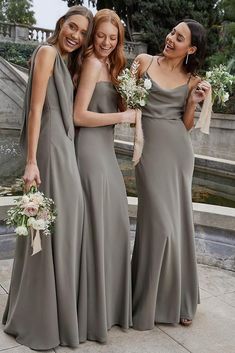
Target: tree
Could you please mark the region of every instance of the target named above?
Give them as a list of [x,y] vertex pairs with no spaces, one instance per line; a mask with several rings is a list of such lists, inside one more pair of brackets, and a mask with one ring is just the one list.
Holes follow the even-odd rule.
[[104,8],[108,8],[116,11],[117,13],[124,22],[125,23],[127,39],[132,40],[133,40],[133,36],[131,35],[135,32],[135,28],[133,18],[133,14],[137,13],[141,10],[141,6],[140,6],[143,1],[139,0],[97,0],[97,10],[103,9]]
[[[83,0],[63,0],[61,1],[66,1],[68,5],[68,7],[71,7],[75,5],[84,5],[85,1]],[[88,4],[90,7],[91,3],[94,8],[96,6],[96,2],[98,1],[94,0],[88,0]]]
[[143,40],[148,43],[148,51],[151,53],[161,52],[165,36],[178,21],[184,18],[192,18],[202,23],[208,30],[208,53],[216,52],[220,25],[222,20],[222,12],[218,0],[210,0],[206,1],[202,0],[158,0],[154,1],[150,0],[97,0],[97,9],[106,7],[115,9],[115,10],[124,21],[128,29],[133,33],[133,31],[143,32]]
[[18,23],[22,24],[31,25],[35,24],[36,22],[34,15],[34,11],[30,8],[32,8],[32,0],[0,0],[0,17],[2,21],[9,22]]
[[231,73],[235,75],[235,60],[234,56],[235,48],[235,0],[221,0],[221,4],[224,15],[223,20],[221,27],[218,45],[218,49],[209,59],[209,65],[212,66],[222,64],[226,64]]
[[4,23],[5,19],[5,0],[0,0],[0,21],[3,21]]

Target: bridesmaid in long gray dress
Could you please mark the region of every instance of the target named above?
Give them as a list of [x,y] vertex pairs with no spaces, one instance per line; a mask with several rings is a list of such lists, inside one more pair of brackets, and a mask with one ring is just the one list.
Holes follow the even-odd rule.
[[77,157],[85,198],[86,213],[84,229],[84,233],[86,244],[86,254],[82,262],[83,277],[82,287],[84,291],[82,298],[86,298],[85,302],[80,302],[83,312],[82,318],[87,317],[80,325],[80,332],[83,340],[96,340],[100,342],[107,342],[107,330],[114,325],[118,325],[124,328],[128,328],[131,322],[130,262],[129,227],[127,200],[124,183],[116,158],[114,148],[114,136],[113,131],[115,123],[135,122],[135,113],[132,109],[124,112],[118,112],[118,95],[114,86],[117,82],[117,77],[125,63],[123,51],[124,30],[120,19],[113,11],[104,9],[97,12],[94,18],[94,26],[91,45],[88,49],[87,55],[83,65],[75,103],[74,114],[75,125],[80,126],[76,138],[76,147]]
[[196,76],[195,72],[204,54],[205,40],[205,32],[203,27],[198,23],[192,20],[185,20],[177,25],[166,38],[164,50],[162,56],[151,57],[146,54],[142,54],[135,59],[140,62],[139,75],[147,77],[153,81],[147,104],[143,109],[142,122],[145,142],[142,156],[136,168],[137,187],[139,200],[138,204],[137,229],[132,262],[133,304],[133,324],[135,329],[143,330],[152,329],[155,323],[180,323],[184,325],[189,325],[193,319],[199,299],[198,294],[198,283],[194,242],[194,235],[192,213],[191,186],[194,163],[193,151],[188,131],[193,125],[193,120],[195,105],[204,99],[209,85]]
[[[31,67],[25,100],[24,119],[24,124],[22,132],[22,143],[27,145],[27,162],[24,177],[27,189],[35,181],[47,197],[51,197],[55,202],[57,210],[57,216],[54,233],[49,237],[42,236],[42,251],[33,256],[29,237],[18,237],[17,242],[8,302],[3,319],[5,326],[4,331],[16,337],[17,342],[33,349],[42,350],[50,349],[59,345],[75,347],[79,344],[79,332],[77,307],[79,294],[79,278],[81,254],[84,207],[82,189],[77,166],[74,146],[73,105],[73,85],[70,73],[64,61],[71,58],[72,51],[77,59],[82,55],[93,16],[90,11],[83,7],[77,6],[71,8],[65,15],[58,20],[53,36],[48,40],[49,44],[38,47],[31,58]],[[71,73],[78,68],[70,66]]]

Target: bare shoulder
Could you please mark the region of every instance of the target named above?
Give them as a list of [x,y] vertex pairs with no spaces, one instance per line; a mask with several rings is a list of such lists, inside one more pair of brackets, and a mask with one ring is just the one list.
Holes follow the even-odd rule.
[[54,65],[55,59],[57,54],[57,50],[53,47],[48,45],[44,45],[39,48],[35,58],[35,62],[41,69],[45,68],[52,69]]
[[146,66],[152,59],[152,56],[148,54],[142,53],[143,54],[139,54],[135,59],[135,61],[139,62],[142,67]]
[[55,60],[55,58],[57,54],[57,49],[52,46],[46,45],[44,45],[39,48],[37,53],[36,56],[38,60],[47,60],[51,61]]
[[91,69],[93,71],[100,71],[102,67],[102,63],[95,57],[91,57],[93,56],[86,58],[83,63],[83,67]]
[[102,64],[97,58],[93,57],[89,57],[85,59],[82,65],[81,75],[80,80],[80,82],[84,82],[84,79],[87,84],[90,82],[97,82],[99,77],[102,70]]
[[134,62],[140,63],[139,64],[139,76],[143,76],[141,75],[145,72],[149,65],[152,59],[152,56],[148,54],[142,53],[143,54],[139,54],[135,59]]

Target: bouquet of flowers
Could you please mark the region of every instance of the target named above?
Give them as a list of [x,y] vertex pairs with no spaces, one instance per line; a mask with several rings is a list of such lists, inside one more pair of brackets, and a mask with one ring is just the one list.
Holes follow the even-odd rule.
[[212,88],[212,104],[216,103],[220,105],[224,106],[226,101],[229,99],[229,94],[232,90],[232,86],[235,81],[235,77],[228,72],[226,66],[222,64],[218,66],[214,66],[210,71],[206,72],[206,80],[211,84]]
[[52,199],[45,197],[43,193],[38,191],[36,187],[32,186],[29,192],[15,200],[15,205],[8,210],[7,215],[6,224],[14,227],[17,235],[22,236],[31,236],[31,242],[33,250],[33,255],[42,250],[41,241],[40,232],[45,235],[50,235],[56,218],[56,212],[54,202]]
[[135,60],[130,69],[126,68],[118,78],[119,84],[117,90],[120,94],[124,101],[127,107],[131,109],[136,109],[136,115],[135,132],[134,151],[132,160],[135,166],[139,162],[142,152],[143,148],[144,140],[141,122],[141,116],[142,114],[140,109],[146,105],[148,95],[151,88],[152,84],[151,80],[147,78],[138,78],[138,72],[139,62]]
[[128,108],[135,109],[139,109],[146,105],[147,100],[148,92],[152,86],[152,83],[150,79],[137,78],[139,64],[136,60],[132,65],[131,69],[126,68],[118,77],[119,84],[116,88],[125,102]]

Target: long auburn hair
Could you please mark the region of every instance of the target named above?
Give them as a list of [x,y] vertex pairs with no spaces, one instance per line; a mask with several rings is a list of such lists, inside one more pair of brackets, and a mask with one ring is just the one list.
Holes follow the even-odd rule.
[[80,72],[81,67],[85,51],[86,51],[89,42],[92,29],[93,17],[93,16],[92,12],[85,7],[80,5],[77,5],[70,7],[68,11],[61,17],[60,17],[56,23],[55,29],[52,35],[48,38],[47,42],[54,45],[57,43],[59,36],[61,28],[62,23],[72,16],[75,15],[79,15],[83,16],[88,19],[88,23],[89,23],[85,42],[82,46],[68,55],[68,68],[72,77]]
[[94,17],[93,27],[90,44],[87,50],[86,49],[85,57],[88,57],[94,53],[94,44],[93,44],[96,32],[100,24],[104,22],[109,22],[113,24],[118,30],[118,40],[116,48],[111,52],[109,56],[110,70],[111,80],[114,85],[118,84],[117,78],[120,72],[122,71],[126,64],[126,60],[124,54],[124,27],[119,17],[113,10],[107,9],[103,9],[98,11]]

